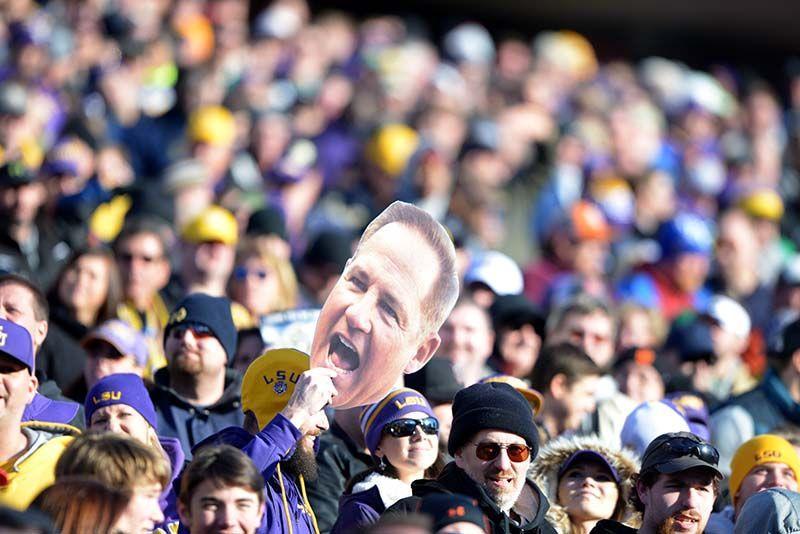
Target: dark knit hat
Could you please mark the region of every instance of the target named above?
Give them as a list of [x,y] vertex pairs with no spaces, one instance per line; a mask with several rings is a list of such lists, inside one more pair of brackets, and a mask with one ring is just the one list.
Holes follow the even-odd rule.
[[207,327],[220,342],[230,360],[235,352],[237,341],[237,331],[234,325],[231,312],[231,301],[224,297],[215,297],[202,293],[193,293],[181,300],[170,315],[164,334],[165,341],[170,335],[171,330],[179,325],[199,325]]
[[141,377],[131,373],[121,373],[109,375],[99,380],[88,393],[84,403],[86,428],[90,427],[92,416],[96,410],[108,406],[122,404],[129,406],[143,416],[153,429],[157,430],[157,419],[155,409],[147,390]]
[[488,382],[475,384],[456,393],[452,410],[453,418],[448,444],[448,451],[451,456],[481,430],[493,429],[508,432],[522,437],[531,448],[531,457],[534,458],[538,452],[538,434],[531,405],[522,394],[508,384],[499,382]]
[[250,215],[246,228],[246,235],[269,235],[274,234],[285,240],[288,239],[284,215],[281,209],[276,206],[268,205]]

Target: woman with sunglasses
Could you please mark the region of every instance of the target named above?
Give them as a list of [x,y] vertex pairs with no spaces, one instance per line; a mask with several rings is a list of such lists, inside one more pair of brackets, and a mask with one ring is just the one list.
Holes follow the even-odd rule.
[[435,478],[443,463],[438,449],[438,436],[439,424],[428,402],[422,394],[410,388],[402,388],[392,392],[382,400],[363,409],[359,419],[365,442],[377,465],[354,476],[348,483],[339,505],[339,516],[330,534],[341,534],[374,523],[387,508],[402,498],[411,496],[411,482],[424,478]]
[[256,324],[261,316],[275,312],[293,309],[297,306],[298,288],[296,276],[289,260],[277,256],[270,252],[263,241],[251,240],[243,243],[238,252],[235,266],[229,284],[229,293],[232,299],[245,307]]
[[634,454],[625,449],[619,449],[605,443],[595,436],[557,437],[540,450],[539,455],[532,465],[531,472],[538,485],[547,496],[550,503],[547,517],[560,534],[581,534],[590,532],[599,520],[609,519],[637,527],[640,521],[639,513],[634,510],[628,498],[633,490],[632,477],[639,469],[639,462]]

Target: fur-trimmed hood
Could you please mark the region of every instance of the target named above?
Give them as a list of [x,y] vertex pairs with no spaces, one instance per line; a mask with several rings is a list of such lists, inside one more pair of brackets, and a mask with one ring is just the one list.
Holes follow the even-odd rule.
[[617,471],[620,477],[620,493],[626,504],[621,521],[630,526],[638,527],[641,519],[639,513],[635,511],[629,501],[630,496],[633,489],[632,476],[639,472],[640,462],[636,454],[626,449],[617,448],[594,435],[561,437],[551,440],[540,451],[530,468],[530,474],[547,497],[550,503],[550,508],[547,515],[548,519],[555,527],[559,533],[567,534],[571,532],[569,519],[565,510],[557,501],[558,479],[558,472],[564,462],[574,453],[580,450],[591,450],[602,454]]

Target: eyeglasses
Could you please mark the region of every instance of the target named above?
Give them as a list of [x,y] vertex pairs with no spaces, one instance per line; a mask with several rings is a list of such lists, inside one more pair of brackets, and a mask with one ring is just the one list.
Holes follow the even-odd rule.
[[531,449],[529,446],[522,444],[503,444],[491,442],[484,442],[480,443],[473,443],[476,448],[475,454],[477,458],[483,461],[491,461],[495,459],[499,456],[501,450],[505,449],[510,460],[515,463],[524,462],[529,458]]
[[[675,438],[664,443],[659,448],[675,455],[674,457],[694,456],[706,463],[717,465],[719,461],[719,452],[711,445],[707,443],[695,441],[689,438]],[[670,461],[672,458],[664,461]]]
[[383,432],[393,437],[407,437],[413,435],[418,425],[424,433],[431,435],[437,435],[439,428],[439,423],[437,419],[432,417],[426,417],[428,418],[418,419],[404,418],[396,420],[388,424],[384,427]]
[[175,326],[170,332],[170,336],[178,339],[182,338],[184,334],[187,330],[191,330],[194,337],[200,339],[214,336],[213,331],[208,326],[196,323],[186,323]]
[[238,281],[242,281],[246,279],[249,275],[252,275],[263,281],[263,280],[267,279],[270,275],[269,271],[262,269],[249,269],[245,267],[236,267],[233,272],[233,277]]

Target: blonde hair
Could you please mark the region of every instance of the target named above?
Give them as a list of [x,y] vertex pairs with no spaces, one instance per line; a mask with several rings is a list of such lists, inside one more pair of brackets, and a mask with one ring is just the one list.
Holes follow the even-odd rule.
[[149,483],[160,483],[163,489],[168,486],[171,479],[171,469],[165,457],[154,449],[128,436],[119,434],[89,432],[78,437],[64,450],[55,467],[56,481],[68,477],[87,477],[98,481],[108,486],[130,492],[137,486]]
[[263,239],[255,238],[247,238],[240,245],[237,251],[236,265],[240,264],[248,258],[256,257],[275,273],[278,281],[278,290],[270,307],[274,311],[282,311],[294,309],[297,305],[299,292],[297,277],[289,260],[275,254]]

